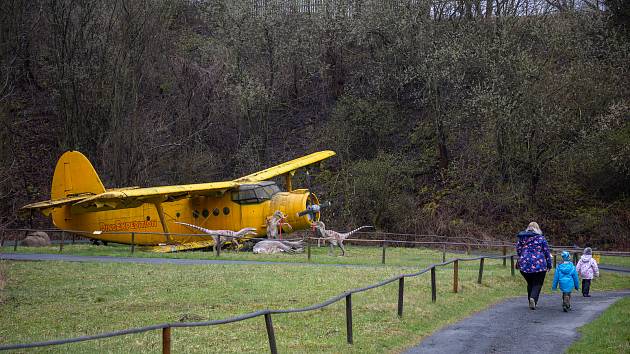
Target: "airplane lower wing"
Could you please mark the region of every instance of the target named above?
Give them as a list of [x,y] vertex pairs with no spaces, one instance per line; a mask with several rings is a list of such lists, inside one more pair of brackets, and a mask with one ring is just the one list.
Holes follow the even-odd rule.
[[146,246],[142,249],[150,252],[163,253],[171,253],[180,251],[184,251],[201,249],[215,246],[213,240],[208,240],[206,241],[199,241],[189,242],[182,244],[166,245],[150,246]]

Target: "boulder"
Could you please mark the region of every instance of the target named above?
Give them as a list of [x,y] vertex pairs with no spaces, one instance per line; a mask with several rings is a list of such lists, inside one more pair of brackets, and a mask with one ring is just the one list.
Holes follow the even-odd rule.
[[43,239],[47,242],[50,243],[50,239],[49,235],[45,232],[41,231],[35,231],[30,233],[26,236],[33,236],[38,237]]
[[49,236],[44,232],[40,231],[36,231],[28,234],[26,238],[19,243],[23,246],[30,247],[37,247],[50,246],[51,242]]

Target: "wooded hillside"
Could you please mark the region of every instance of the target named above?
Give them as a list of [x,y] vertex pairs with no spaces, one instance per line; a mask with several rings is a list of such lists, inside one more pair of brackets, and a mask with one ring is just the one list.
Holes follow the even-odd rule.
[[251,1],[241,0],[192,1],[174,0],[5,0],[0,15],[0,225],[19,226],[26,222],[16,219],[16,209],[29,202],[48,199],[53,169],[60,154],[67,149],[81,150],[92,161],[106,186],[160,185],[231,179],[319,149],[334,149],[339,155],[313,172],[312,188],[324,199],[334,202],[325,219],[332,229],[371,224],[384,231],[510,239],[531,220],[537,220],[553,242],[630,247],[630,4],[622,0],[523,0],[451,1],[301,0]]

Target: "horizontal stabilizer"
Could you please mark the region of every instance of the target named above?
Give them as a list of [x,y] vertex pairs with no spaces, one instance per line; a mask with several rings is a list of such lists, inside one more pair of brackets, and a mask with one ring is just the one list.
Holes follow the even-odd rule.
[[64,206],[65,205],[71,205],[77,202],[85,199],[92,195],[85,195],[81,196],[76,196],[38,202],[29,204],[24,206],[19,209],[22,211],[40,211],[44,216],[49,216],[52,210],[52,209]]

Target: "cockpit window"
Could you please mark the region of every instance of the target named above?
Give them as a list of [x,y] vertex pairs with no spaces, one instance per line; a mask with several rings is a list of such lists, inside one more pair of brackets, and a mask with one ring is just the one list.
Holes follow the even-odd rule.
[[271,185],[270,185],[263,187],[266,192],[270,195],[272,196],[280,191],[279,187],[277,185],[273,184]]
[[272,198],[272,196],[280,191],[279,187],[276,186],[274,182],[270,181],[265,181],[257,184],[252,184],[240,185],[237,190],[232,191],[231,197],[234,202],[241,204],[252,204],[259,203]]

